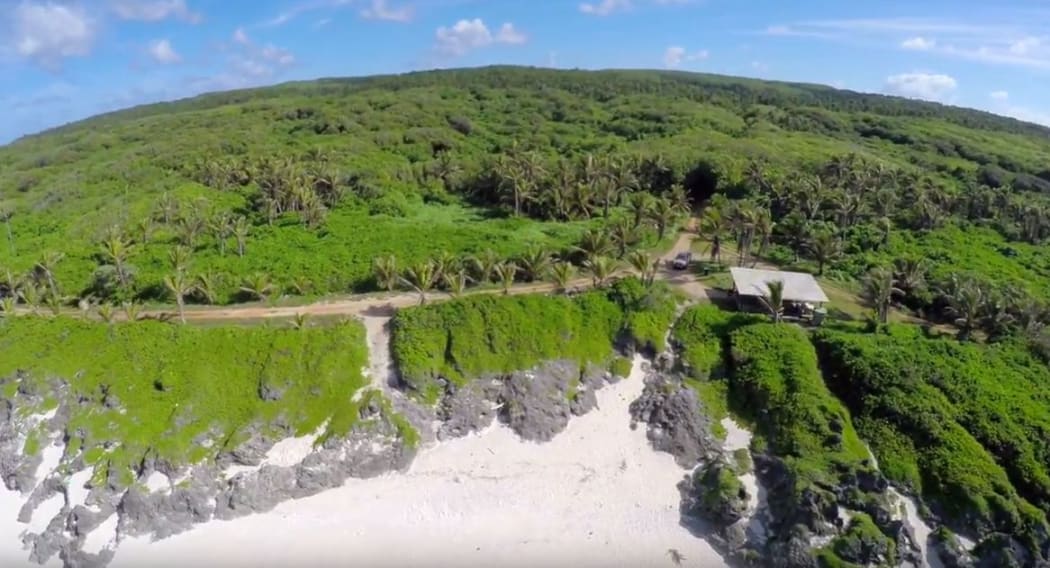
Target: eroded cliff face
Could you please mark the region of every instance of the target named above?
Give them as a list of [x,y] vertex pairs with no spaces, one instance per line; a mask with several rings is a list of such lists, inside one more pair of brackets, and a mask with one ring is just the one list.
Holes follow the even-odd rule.
[[646,426],[654,449],[672,454],[680,465],[692,471],[680,482],[682,522],[699,537],[708,540],[730,560],[759,566],[816,567],[823,548],[830,547],[840,559],[864,566],[921,566],[924,561],[914,534],[897,513],[898,502],[888,491],[888,484],[878,471],[843,477],[838,485],[823,487],[804,487],[785,464],[784,458],[751,448],[751,434],[729,419],[721,421],[727,438],[723,441],[713,434],[712,420],[694,391],[688,388],[668,364],[661,370],[649,370],[643,395],[631,405],[632,419]]
[[[104,455],[91,467],[72,441],[79,438],[69,425],[70,406],[80,402],[63,397],[64,383],[55,380],[50,388],[33,392],[22,390],[3,402],[0,414],[0,474],[7,489],[18,492],[25,500],[18,514],[20,521],[28,524],[24,539],[29,560],[42,563],[58,556],[66,566],[102,566],[110,560],[121,539],[129,535],[164,538],[213,519],[226,519],[269,510],[284,500],[304,497],[341,485],[350,477],[365,478],[408,467],[416,451],[416,438],[407,435],[402,416],[395,414],[384,400],[377,397],[361,407],[359,418],[345,435],[320,440],[314,435],[303,441],[297,451],[274,452],[282,435],[262,434],[263,428],[248,428],[247,440],[231,451],[220,451],[197,464],[172,464],[146,454],[132,471],[106,470]],[[48,399],[61,401],[55,409],[41,416],[19,412],[19,408],[40,408]],[[25,443],[32,437],[39,446],[35,451]],[[292,433],[285,430],[283,439],[291,439]]]
[[[42,563],[57,557],[68,567],[103,566],[112,559],[123,537],[166,538],[215,519],[229,519],[271,510],[281,502],[313,495],[342,485],[348,478],[367,478],[408,468],[420,447],[439,439],[456,437],[483,430],[499,419],[525,440],[547,442],[565,429],[573,415],[581,415],[596,408],[595,392],[614,378],[605,370],[568,361],[551,361],[531,370],[478,379],[459,389],[449,382],[436,408],[425,408],[392,389],[370,390],[355,422],[344,435],[322,437],[325,427],[314,434],[298,438],[277,419],[277,427],[250,427],[240,435],[244,440],[232,449],[217,451],[195,464],[173,464],[146,454],[133,470],[122,472],[104,468],[104,457],[89,466],[73,442],[79,436],[69,428],[70,405],[88,403],[69,398],[65,381],[55,380],[45,389],[18,389],[14,396],[0,401],[0,474],[6,487],[25,499],[18,518],[27,524],[24,540],[29,560]],[[60,403],[47,414],[31,414],[18,409],[37,409],[56,399]],[[39,448],[26,448],[30,437],[41,439]],[[215,443],[209,438],[201,437],[203,448]]]

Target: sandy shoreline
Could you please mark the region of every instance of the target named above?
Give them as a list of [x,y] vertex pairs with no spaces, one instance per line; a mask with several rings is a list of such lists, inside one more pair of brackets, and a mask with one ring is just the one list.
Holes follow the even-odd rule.
[[640,360],[636,360],[632,377],[599,391],[599,409],[575,420],[549,444],[524,443],[507,428],[497,425],[480,434],[444,443],[423,451],[406,474],[390,474],[370,480],[351,480],[344,486],[309,498],[283,503],[272,512],[229,521],[216,521],[154,544],[143,538],[123,541],[111,566],[333,566],[337,565],[388,566],[424,565],[435,566],[672,566],[669,549],[678,550],[690,565],[725,566],[723,559],[706,543],[679,524],[679,495],[675,485],[687,472],[675,464],[672,456],[652,451],[643,427],[631,431],[628,407],[644,388]]

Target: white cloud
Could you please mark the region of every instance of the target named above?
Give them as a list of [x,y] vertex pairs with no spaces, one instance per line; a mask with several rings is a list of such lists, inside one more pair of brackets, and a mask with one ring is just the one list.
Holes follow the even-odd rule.
[[585,14],[600,16],[606,16],[616,12],[629,9],[631,6],[630,0],[601,0],[600,2],[594,3],[581,3],[579,6],[579,11]]
[[890,93],[906,97],[937,101],[943,101],[953,94],[958,87],[958,83],[953,77],[943,74],[913,73],[906,73],[891,76],[886,78],[886,90]]
[[1005,101],[1009,99],[1009,93],[1003,90],[999,90],[993,92],[989,94],[990,98],[999,101]]
[[1042,39],[1037,37],[1025,37],[1012,42],[1010,43],[1009,49],[1010,53],[1017,55],[1026,55],[1039,48],[1042,44]]
[[49,1],[42,3],[21,2],[14,10],[12,31],[10,45],[17,54],[51,70],[56,70],[60,67],[62,58],[89,55],[95,39],[96,29],[94,22],[79,6],[62,4]]
[[258,54],[266,61],[275,63],[282,66],[287,66],[292,64],[296,61],[294,56],[289,50],[270,45],[265,46]]
[[921,51],[926,51],[932,49],[936,46],[936,40],[932,39],[928,39],[921,36],[917,36],[906,40],[901,43],[901,47],[905,49]]
[[403,6],[399,8],[393,8],[388,5],[388,0],[371,0],[371,6],[360,11],[360,15],[364,18],[368,19],[392,21],[397,22],[407,22],[411,20],[414,14],[413,9],[409,6]]
[[666,49],[663,59],[665,66],[669,68],[677,68],[684,62],[689,62],[693,61],[706,60],[709,56],[708,50],[702,50],[692,53],[688,53],[686,49],[680,46],[671,46]]
[[243,27],[238,27],[234,32],[232,36],[234,42],[241,45],[246,45],[250,43],[250,40],[248,36]]
[[181,62],[182,58],[174,48],[168,39],[161,39],[151,43],[148,49],[149,55],[157,62],[163,64],[172,64]]
[[439,27],[436,31],[436,37],[435,50],[445,55],[452,56],[461,56],[473,50],[496,44],[508,44],[512,45],[521,44],[527,42],[527,37],[510,23],[504,23],[496,34],[492,33],[480,18],[469,20],[461,20],[450,27]]
[[1050,43],[1044,26],[1030,15],[1007,9],[985,18],[965,20],[951,19],[905,18],[828,20],[791,22],[770,26],[759,32],[764,35],[808,38],[861,47],[877,44],[887,45],[895,44],[905,49],[927,52],[931,54],[999,66],[1011,66],[1050,70]]
[[110,6],[114,13],[121,19],[154,22],[165,20],[171,18],[176,18],[193,23],[198,23],[201,19],[200,15],[191,11],[187,6],[184,0],[110,0]]
[[519,45],[527,42],[527,36],[515,28],[513,24],[509,23],[503,23],[495,39],[497,43],[501,43],[513,45]]

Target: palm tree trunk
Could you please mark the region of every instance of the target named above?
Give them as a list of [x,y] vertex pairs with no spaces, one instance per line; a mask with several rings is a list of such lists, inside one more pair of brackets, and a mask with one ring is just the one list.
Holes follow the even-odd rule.
[[177,303],[177,307],[180,320],[182,324],[186,324],[184,298],[180,293],[176,297]]

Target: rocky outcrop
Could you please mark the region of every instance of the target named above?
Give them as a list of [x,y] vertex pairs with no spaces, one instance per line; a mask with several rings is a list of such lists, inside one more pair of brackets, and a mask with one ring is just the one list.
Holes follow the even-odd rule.
[[720,445],[711,433],[710,419],[694,391],[661,373],[649,372],[645,379],[646,385],[642,396],[630,405],[632,424],[647,423],[647,435],[655,449],[672,454],[679,465],[686,468],[693,468],[699,463],[709,461],[719,453]]
[[745,517],[748,511],[750,495],[739,479],[739,475],[734,466],[724,459],[717,459],[708,465],[699,467],[685,483],[688,487],[683,508],[686,514],[707,520],[720,529],[733,525]]
[[498,380],[475,380],[460,388],[450,382],[446,386],[446,393],[438,405],[437,417],[441,422],[437,430],[437,437],[441,440],[460,437],[483,430],[492,424],[496,416],[495,402],[498,398],[502,386]]
[[607,371],[591,365],[581,368],[576,362],[556,359],[530,370],[479,378],[461,387],[445,380],[445,393],[438,405],[437,417],[441,422],[437,430],[437,439],[455,438],[486,429],[497,418],[525,440],[547,442],[566,428],[571,417],[583,415],[597,407],[596,391],[613,379]]
[[580,372],[578,366],[570,362],[558,361],[546,364],[535,370],[513,373],[504,380],[501,395],[500,419],[522,438],[531,441],[544,442],[549,441],[567,426],[571,415],[569,392],[570,384],[579,380]]

